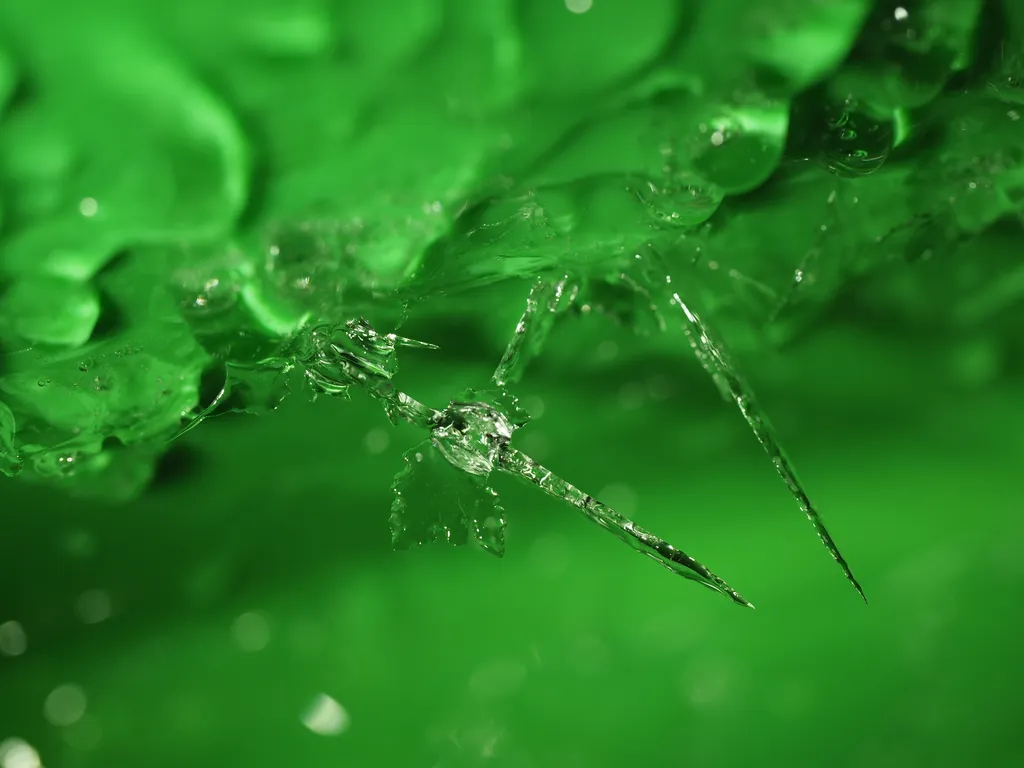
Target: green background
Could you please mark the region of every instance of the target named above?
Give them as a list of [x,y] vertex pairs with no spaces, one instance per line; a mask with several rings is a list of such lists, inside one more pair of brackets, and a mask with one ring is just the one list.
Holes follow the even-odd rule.
[[[419,436],[391,429],[381,413],[361,402],[289,400],[272,416],[216,419],[187,436],[193,462],[129,507],[86,504],[8,483],[1,559],[5,614],[25,623],[29,650],[3,662],[3,729],[36,744],[49,765],[621,765],[639,761],[717,765],[1015,765],[1021,757],[1017,604],[1024,584],[1017,491],[1023,415],[1017,380],[969,390],[951,385],[944,347],[836,325],[776,363],[777,381],[762,393],[872,602],[865,607],[823,552],[742,424],[688,359],[645,355],[644,376],[618,362],[580,367],[556,359],[530,377],[529,392],[544,403],[544,415],[522,431],[523,444],[575,482],[636,513],[641,522],[701,554],[759,607],[751,612],[677,579],[633,554],[573,512],[529,489],[498,480],[510,512],[508,553],[502,561],[472,550],[390,551],[386,522],[390,475]],[[42,715],[50,689],[67,682],[82,686],[102,737],[93,750],[75,749],[74,729],[53,728]],[[351,715],[351,729],[334,739],[309,733],[299,718],[321,691],[337,699]],[[426,359],[407,363],[411,390],[426,396],[474,370],[457,356],[440,367]],[[639,347],[626,335],[581,325],[557,341],[580,352],[612,337],[625,351]],[[114,614],[100,624],[83,626],[75,604],[89,588],[108,592]],[[267,619],[266,647],[254,652],[240,648],[236,618],[254,610]],[[649,376],[674,396],[623,411],[617,401]],[[391,442],[379,455],[366,449],[367,436],[383,428]]]
[[[957,126],[945,141],[920,139],[875,175],[862,175],[864,158],[812,145],[834,172],[838,157],[857,171],[842,181],[780,144],[740,148],[734,168],[697,167],[716,179],[687,211],[700,224],[734,186],[712,228],[728,233],[716,254],[781,293],[812,246],[850,269],[823,269],[821,306],[780,346],[766,342],[761,305],[722,299],[721,324],[731,330],[746,373],[870,600],[865,606],[823,550],[733,406],[723,401],[678,334],[643,336],[604,317],[566,317],[515,392],[534,417],[514,442],[562,476],[704,560],[758,607],[746,611],[639,558],[570,508],[501,476],[494,481],[508,511],[508,552],[501,561],[468,547],[392,552],[388,528],[392,477],[422,433],[390,424],[369,398],[288,397],[273,413],[213,418],[172,444],[143,495],[121,504],[56,486],[0,478],[0,738],[30,743],[46,766],[622,766],[636,764],[715,766],[1023,765],[1019,605],[1024,592],[1019,464],[1024,448],[1019,281],[1022,232],[1015,88],[977,62],[971,78],[949,84],[952,55],[926,61],[943,76],[901,75],[909,90],[878,87],[869,113],[904,107],[925,139],[936,124]],[[591,12],[571,15],[562,3],[322,3],[73,3],[50,0],[0,8],[0,97],[11,94],[9,115],[0,120],[5,220],[2,263],[5,286],[39,273],[92,287],[122,249],[252,236],[304,216],[369,222],[357,254],[378,278],[420,297],[400,332],[441,348],[402,352],[399,387],[435,407],[489,378],[517,322],[534,271],[577,264],[655,236],[631,204],[572,186],[580,179],[647,172],[661,124],[627,111],[609,95],[651,84],[633,77],[684,29],[689,32],[668,73],[705,82],[691,117],[744,77],[751,62],[781,62],[772,98],[784,106],[832,101],[816,89],[874,70],[838,69],[867,20],[870,2],[838,2],[827,12],[777,0],[755,14],[748,3],[595,2]],[[427,247],[458,229],[460,205],[503,190],[505,171],[522,187],[564,190],[544,203],[553,215],[542,234],[510,228],[502,244],[535,260],[503,260],[470,234],[446,250]],[[871,213],[839,219],[806,201],[830,187],[870,202]],[[316,734],[308,714],[322,695],[344,708],[342,733]],[[168,262],[135,257],[123,278],[141,290],[164,278]],[[928,225],[880,251],[868,244],[896,223],[938,210]],[[157,348],[136,306],[116,339]],[[587,141],[563,139],[582,113],[610,113]],[[971,44],[1004,34],[1010,62],[1022,27],[980,27]],[[62,685],[84,692],[85,710],[63,726]],[[90,230],[77,205],[85,194],[114,211]],[[906,5],[946,23],[962,6],[937,0]],[[968,176],[980,193],[948,209],[934,206]],[[1015,16],[1013,0],[984,4],[986,23]],[[336,298],[301,294],[286,299],[328,314]],[[818,33],[781,39],[798,18]],[[957,51],[956,23],[944,25],[942,43]],[[13,361],[15,332],[3,326],[4,352]],[[172,288],[190,290],[195,276],[174,275]],[[205,358],[189,352],[188,369],[197,378]],[[58,318],[70,301],[53,297],[47,305]],[[711,280],[709,296],[735,290]],[[841,233],[815,245],[818,230]]]

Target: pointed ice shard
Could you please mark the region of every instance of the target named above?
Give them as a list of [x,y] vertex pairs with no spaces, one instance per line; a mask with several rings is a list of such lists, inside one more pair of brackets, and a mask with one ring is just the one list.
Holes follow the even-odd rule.
[[678,575],[701,584],[728,597],[734,602],[747,607],[754,606],[703,564],[654,534],[644,529],[603,503],[564,480],[517,449],[509,447],[501,455],[500,470],[533,484],[546,493],[567,503],[576,508],[588,518],[610,532],[637,551],[658,562],[664,567]]
[[535,282],[528,296],[526,308],[516,327],[514,335],[492,377],[495,384],[502,387],[520,380],[529,361],[539,354],[553,326],[558,312],[573,304],[578,286],[570,281],[568,275],[560,278],[541,277]]
[[699,362],[723,393],[736,404],[755,436],[771,459],[776,470],[812,524],[823,544],[840,566],[847,578],[866,602],[866,597],[861,586],[831,536],[817,510],[812,504],[798,479],[787,456],[779,443],[774,430],[749,387],[742,379],[729,359],[723,345],[713,337],[712,332],[702,320],[684,301],[678,292],[672,292],[671,304],[682,312],[684,333]]

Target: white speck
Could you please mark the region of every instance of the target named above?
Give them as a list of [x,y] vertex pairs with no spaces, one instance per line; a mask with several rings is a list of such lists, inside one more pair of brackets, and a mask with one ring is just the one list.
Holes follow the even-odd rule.
[[635,515],[638,505],[637,495],[631,487],[622,483],[611,483],[598,492],[597,498],[607,504],[626,517]]
[[533,432],[524,436],[522,443],[523,450],[539,461],[545,460],[550,453],[550,442],[547,436],[541,432]]
[[626,410],[635,410],[640,408],[644,405],[645,393],[643,386],[637,382],[628,382],[621,387],[619,394],[619,403],[620,407]]
[[598,346],[596,350],[596,359],[600,362],[608,362],[614,359],[618,354],[618,345],[613,340],[603,340]]
[[27,640],[25,632],[20,623],[16,621],[7,621],[0,625],[0,654],[13,657],[21,655],[25,652],[27,645]]
[[231,631],[235,641],[241,650],[249,652],[255,652],[263,650],[268,645],[270,637],[270,629],[267,619],[259,612],[246,612],[237,617],[233,623]]
[[532,419],[538,419],[542,417],[545,411],[545,404],[543,399],[538,396],[528,396],[522,400],[522,405]]
[[647,383],[648,394],[654,401],[666,401],[673,393],[674,389],[670,378],[662,375],[658,375],[651,378]]
[[38,752],[30,745],[21,739],[11,738],[0,743],[0,768],[41,768],[41,762]]
[[95,556],[98,549],[98,543],[95,536],[88,531],[79,529],[70,531],[62,537],[61,545],[68,554],[76,558],[85,559]]
[[732,676],[727,667],[708,667],[687,677],[685,694],[691,706],[700,710],[706,710],[721,706],[728,702],[733,696],[733,683]]
[[350,725],[350,718],[348,712],[335,700],[325,694],[320,694],[313,701],[302,716],[302,723],[311,731],[319,735],[332,736],[338,735],[346,731]]
[[593,0],[565,0],[566,8],[572,13],[577,14],[581,14],[585,13],[591,9],[593,4]]
[[493,758],[495,753],[495,748],[500,738],[500,734],[494,734],[485,741],[481,749],[481,758]]
[[501,698],[509,696],[520,690],[526,677],[527,671],[525,664],[514,660],[498,660],[485,665],[477,669],[473,674],[469,682],[469,690],[476,696],[480,698]]
[[1011,110],[1007,112],[1007,115],[1011,121],[1016,121],[1020,120],[1020,114],[1015,110]]
[[384,452],[390,444],[390,438],[389,433],[382,429],[376,428],[369,431],[364,439],[364,443],[368,452],[372,454],[379,454]]
[[894,18],[898,21],[904,20],[908,18],[909,14],[906,8],[899,6],[894,11]]
[[65,727],[75,724],[84,714],[88,703],[84,691],[79,686],[67,684],[56,687],[46,698],[44,704],[44,715],[47,721],[56,726]]
[[102,730],[98,720],[94,717],[86,715],[73,725],[64,729],[62,735],[64,742],[76,750],[85,751],[91,751],[97,747],[102,738]]
[[89,218],[94,217],[98,210],[98,202],[93,197],[86,197],[79,202],[79,210],[82,216]]
[[109,618],[112,612],[111,598],[107,592],[97,589],[92,589],[82,593],[76,604],[76,611],[80,619],[87,624],[97,624]]
[[723,144],[725,139],[724,135],[721,130],[717,130],[712,133],[711,138],[711,144],[717,147]]

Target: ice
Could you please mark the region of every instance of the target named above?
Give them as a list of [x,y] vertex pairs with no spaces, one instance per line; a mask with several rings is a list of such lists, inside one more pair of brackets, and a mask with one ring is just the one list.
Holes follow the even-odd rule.
[[253,340],[256,349],[223,362],[222,383],[209,403],[191,416],[189,421],[175,436],[175,440],[215,414],[230,411],[258,414],[275,409],[290,391],[291,373],[298,370],[314,393],[349,398],[353,388],[363,391],[382,404],[392,423],[402,420],[426,427],[432,411],[396,389],[391,382],[398,369],[396,350],[402,348],[437,349],[434,345],[391,334],[378,333],[364,317],[340,323],[322,323],[306,326],[290,337],[276,342]]
[[508,446],[519,414],[510,418],[504,412],[485,402],[451,402],[447,408],[433,413],[430,420],[430,439],[404,455],[405,468],[395,477],[391,523],[393,542],[399,548],[436,541],[459,545],[472,541],[493,555],[503,556],[505,546],[505,517],[497,494],[488,484],[488,478]]
[[588,518],[642,554],[653,559],[676,574],[699,583],[725,595],[738,604],[748,607],[754,606],[701,563],[679,549],[633,522],[585,492],[564,480],[517,449],[510,448],[502,453],[501,470],[534,485],[546,493],[576,508]]
[[725,396],[734,401],[759,442],[771,459],[776,470],[812,524],[826,548],[840,566],[847,578],[865,600],[864,592],[828,531],[823,521],[798,480],[790,462],[779,443],[774,430],[750,389],[738,374],[721,343],[714,338],[710,329],[685,302],[678,292],[671,292],[672,307],[681,312],[684,333],[697,359]]
[[[594,305],[621,316],[624,312],[651,315],[657,327],[665,329],[672,315],[679,319],[690,347],[725,399],[734,401],[775,468],[826,547],[863,599],[863,590],[801,484],[765,413],[729,358],[723,343],[716,338],[711,328],[682,297],[684,281],[674,280],[658,253],[650,250],[636,256],[629,271],[584,283],[586,295],[607,293],[611,300]],[[701,564],[563,480],[511,446],[512,424],[492,407],[475,404],[452,404],[445,413],[446,436],[458,438],[445,455],[453,464],[468,472],[487,476],[495,467],[533,483],[544,491],[580,509],[589,518],[664,566],[730,596],[735,602],[747,602]],[[559,279],[541,278],[534,284],[512,339],[493,378],[499,389],[520,377],[529,358],[539,353],[565,298],[579,302],[580,282],[567,275]]]
[[502,557],[505,549],[505,518],[497,494],[486,482],[486,476],[475,472],[461,471],[430,441],[426,441],[404,455],[404,467],[396,476],[393,486],[394,499],[390,518],[393,544],[397,550],[436,541],[460,546],[472,541],[491,554]]
[[[0,157],[5,169],[5,183],[16,191],[10,202],[20,224],[5,242],[3,271],[17,275],[48,273],[82,281],[96,275],[120,250],[147,243],[216,238],[230,232],[249,197],[250,159],[246,137],[227,105],[159,46],[134,38],[118,25],[97,26],[87,32],[72,24],[50,28],[55,36],[49,44],[63,55],[38,66],[31,95],[13,108],[0,127]],[[78,86],[67,88],[64,67],[70,64],[79,74]]]
[[0,472],[8,476],[13,476],[19,473],[23,465],[22,461],[15,443],[16,425],[15,417],[8,406],[0,401]]
[[488,476],[509,445],[515,426],[501,411],[486,403],[481,402],[467,403],[451,402],[449,406],[435,416],[431,436],[433,444],[452,465],[470,474]]
[[17,343],[38,344],[56,346],[79,347],[87,342],[99,320],[101,308],[100,298],[94,287],[87,282],[47,276],[35,276],[18,279],[0,300],[0,334]]
[[306,377],[315,390],[328,394],[347,396],[353,386],[361,388],[382,404],[393,423],[401,419],[424,427],[430,412],[421,404],[393,387],[391,380],[398,370],[396,351],[400,347],[428,349],[437,349],[434,345],[399,336],[393,333],[383,334],[376,331],[365,319],[359,318],[342,324],[314,326],[300,334],[296,348],[295,363],[303,368]]
[[493,401],[454,402],[432,415],[430,439],[405,455],[405,467],[396,475],[391,518],[392,539],[398,549],[434,541],[459,545],[472,541],[493,554],[503,555],[505,522],[497,494],[487,483],[491,473],[498,470],[528,483],[576,509],[627,544],[677,574],[721,593],[743,606],[753,606],[697,560],[561,478],[510,444],[513,433],[529,419],[513,397],[503,390],[488,393]]
[[527,299],[526,307],[513,336],[492,378],[497,386],[502,387],[520,380],[529,361],[540,353],[558,314],[573,303],[578,287],[569,281],[568,275],[557,279],[539,278],[534,284]]

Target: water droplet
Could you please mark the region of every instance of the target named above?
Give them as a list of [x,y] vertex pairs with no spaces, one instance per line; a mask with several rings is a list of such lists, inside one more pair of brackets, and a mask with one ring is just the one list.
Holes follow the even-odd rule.
[[530,420],[534,420],[542,418],[546,409],[545,401],[540,396],[530,396],[523,399],[522,406],[529,415]]
[[880,0],[874,6],[849,57],[849,64],[837,75],[834,85],[837,93],[849,93],[869,104],[880,115],[901,107],[914,108],[926,104],[939,93],[955,70],[965,68],[970,61],[976,23],[982,6],[981,0],[964,0],[917,2],[906,0]]
[[866,114],[858,112],[847,106],[838,107],[839,113],[833,112],[827,117],[828,127],[820,138],[820,160],[835,174],[844,177],[864,176],[878,170],[887,159],[893,147],[895,132],[892,120],[877,120]]
[[784,101],[748,95],[738,104],[724,105],[700,127],[709,126],[713,128],[709,138],[700,131],[693,137],[692,167],[701,178],[728,194],[741,194],[752,191],[764,183],[775,169],[783,153],[789,122],[789,105]]
[[621,408],[628,411],[634,411],[639,409],[644,405],[646,393],[641,383],[637,382],[627,382],[620,387],[618,403]]
[[376,455],[384,452],[390,444],[390,435],[384,429],[374,429],[367,433],[364,439],[364,443],[368,452]]
[[95,198],[87,197],[81,200],[79,204],[79,211],[83,217],[90,218],[94,217],[98,211],[98,203]]
[[99,722],[96,718],[86,714],[75,723],[63,729],[62,735],[65,742],[74,749],[82,751],[91,751],[98,746],[102,738],[102,731]]
[[323,318],[336,317],[343,308],[348,312],[356,311],[367,302],[374,285],[374,275],[357,257],[368,235],[365,223],[358,219],[345,222],[312,220],[280,228],[272,234],[266,253],[265,271],[281,294]]
[[27,648],[27,639],[26,634],[21,624],[16,621],[6,621],[0,625],[0,654],[12,657],[19,656],[25,652]]
[[87,702],[85,694],[81,687],[75,685],[65,684],[54,689],[46,698],[44,705],[44,715],[49,722],[55,726],[66,727],[76,723],[85,713]]
[[636,514],[638,507],[638,499],[635,490],[631,487],[623,483],[611,483],[599,492],[599,496],[623,515],[630,517]]
[[593,5],[593,0],[565,0],[566,7],[572,14],[583,14],[589,11]]
[[344,733],[350,726],[350,716],[343,706],[331,697],[325,694],[319,694],[313,700],[302,715],[301,720],[304,726],[314,733],[326,736],[335,736]]
[[231,630],[234,640],[241,650],[248,652],[257,652],[266,648],[270,640],[270,627],[266,617],[260,612],[248,612],[242,614],[235,619]]
[[42,768],[41,759],[36,749],[22,739],[16,738],[10,738],[0,743],[0,768]]
[[656,222],[666,226],[688,228],[705,222],[715,213],[724,198],[723,192],[719,187],[691,175],[676,174],[665,183],[656,183],[651,181],[638,186],[636,193],[639,198],[647,207],[649,213]]
[[595,360],[602,363],[607,363],[615,359],[618,355],[619,351],[617,343],[612,340],[604,340],[599,343],[595,352]]
[[98,624],[108,619],[112,614],[112,603],[110,595],[105,590],[91,589],[83,592],[79,597],[76,603],[76,613],[85,624]]

